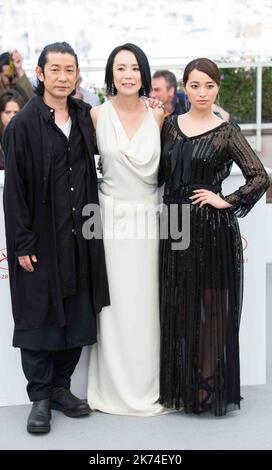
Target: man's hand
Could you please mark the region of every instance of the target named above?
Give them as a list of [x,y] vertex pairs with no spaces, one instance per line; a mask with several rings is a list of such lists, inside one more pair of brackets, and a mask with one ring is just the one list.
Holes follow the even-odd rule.
[[101,156],[100,156],[98,161],[96,169],[97,169],[97,172],[98,170],[100,174],[103,174],[103,166]]
[[20,266],[24,269],[29,272],[34,272],[34,268],[33,267],[32,262],[35,263],[37,262],[37,259],[35,255],[30,256],[19,256],[18,259]]
[[21,54],[16,49],[12,51],[11,50],[11,54],[14,65],[16,76],[21,77],[25,74],[25,73],[23,69],[23,58]]

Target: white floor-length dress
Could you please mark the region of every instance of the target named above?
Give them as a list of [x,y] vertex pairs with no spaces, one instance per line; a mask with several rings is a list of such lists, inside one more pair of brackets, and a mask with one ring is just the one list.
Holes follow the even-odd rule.
[[109,283],[111,305],[103,309],[97,317],[98,323],[98,343],[91,347],[89,369],[88,392],[88,401],[91,408],[109,413],[117,414],[147,416],[163,413],[163,407],[158,403],[159,393],[159,369],[160,347],[158,258],[159,252],[158,219],[155,212],[158,206],[157,176],[160,154],[160,132],[151,109],[147,107],[147,112],[135,135],[129,140],[112,102],[108,101],[102,105],[99,113],[96,132],[97,142],[103,165],[103,180],[100,187],[100,201],[102,213],[106,261]]

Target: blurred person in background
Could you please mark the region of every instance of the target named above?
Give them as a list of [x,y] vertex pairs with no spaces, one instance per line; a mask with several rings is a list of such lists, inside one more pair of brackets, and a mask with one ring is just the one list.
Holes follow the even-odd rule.
[[33,89],[31,83],[25,73],[23,66],[23,56],[16,50],[12,50],[14,51],[2,53],[0,56],[0,93],[5,90],[11,89],[15,89],[20,95],[24,104],[35,94]]
[[74,98],[83,100],[86,103],[92,106],[97,106],[101,104],[99,98],[97,94],[84,87],[81,86],[82,80],[82,78],[80,74],[79,75],[76,82],[76,91],[74,95],[73,94]]
[[230,113],[223,109],[219,104],[215,103],[214,104],[212,107],[212,111],[213,109],[214,114],[221,118],[224,121],[229,121],[230,119]]
[[5,130],[7,126],[11,120],[20,110],[23,106],[23,102],[18,92],[14,90],[8,90],[1,93],[0,98],[0,170],[4,170],[4,151],[2,146],[2,142]]
[[177,80],[175,74],[168,70],[158,70],[153,74],[152,79],[152,89],[150,95],[151,98],[158,99],[162,101],[164,107],[165,117],[176,114],[182,114],[187,112],[186,101],[186,96],[184,92],[177,92]]

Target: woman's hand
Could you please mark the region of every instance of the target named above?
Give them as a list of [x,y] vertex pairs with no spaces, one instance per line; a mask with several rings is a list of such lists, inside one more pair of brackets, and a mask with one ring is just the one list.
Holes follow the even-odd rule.
[[153,109],[159,108],[164,109],[164,107],[162,101],[158,99],[152,98],[144,98],[148,103],[149,107],[151,107]]
[[225,209],[231,207],[231,204],[228,203],[222,199],[219,195],[214,193],[214,192],[204,189],[198,189],[193,191],[193,193],[197,193],[189,198],[193,200],[192,204],[199,204],[199,207],[203,207],[204,205],[209,204],[214,207],[218,209]]

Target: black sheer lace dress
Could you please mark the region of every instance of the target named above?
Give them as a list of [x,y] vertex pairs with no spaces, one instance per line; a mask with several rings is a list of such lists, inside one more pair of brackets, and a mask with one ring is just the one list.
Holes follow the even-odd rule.
[[[159,175],[159,185],[165,183],[164,198],[164,210],[162,218],[165,222],[165,213],[170,213],[170,206],[176,203],[178,218],[179,230],[185,230],[184,223],[190,224],[190,243],[187,249],[173,249],[172,241],[177,242],[171,235],[161,240],[160,251],[161,365],[160,388],[160,401],[165,407],[183,409],[187,413],[200,413],[209,410],[218,417],[240,407],[240,384],[238,335],[243,291],[243,264],[241,240],[237,218],[245,216],[264,193],[270,182],[261,162],[253,151],[236,124],[224,122],[212,130],[190,138],[184,135],[179,128],[176,115],[165,120],[162,132],[162,152]],[[192,190],[204,188],[220,194],[224,199],[232,205],[230,209],[216,209],[210,205],[192,205],[189,197],[193,195]],[[221,193],[221,183],[229,175],[233,161],[237,163],[245,178],[245,184],[228,196],[223,197]],[[185,203],[189,213],[191,222],[183,222],[182,217],[182,209]]]

